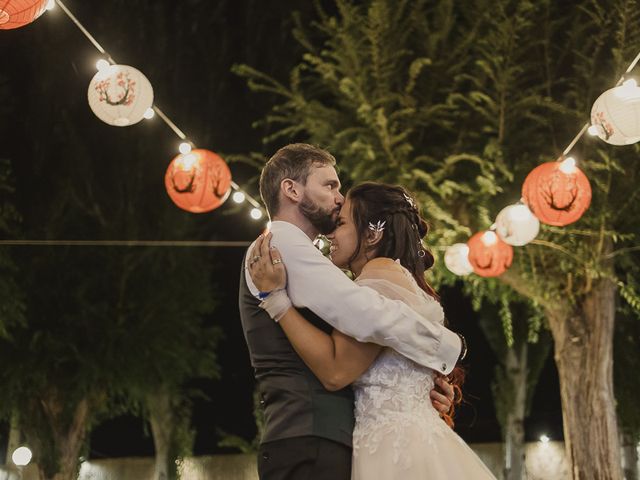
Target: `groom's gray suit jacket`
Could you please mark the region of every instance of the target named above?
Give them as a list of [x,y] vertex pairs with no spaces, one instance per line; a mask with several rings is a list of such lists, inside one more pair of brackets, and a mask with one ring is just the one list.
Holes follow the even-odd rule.
[[[241,320],[260,396],[260,403],[265,413],[265,427],[261,442],[265,442],[302,436],[317,436],[351,446],[354,423],[353,400],[353,393],[350,387],[334,392],[327,391],[299,357],[286,337],[281,327],[269,317],[267,313],[259,307],[259,300],[252,295],[247,286],[243,261],[239,290],[239,307]],[[330,334],[332,328],[308,309],[301,309],[300,313],[315,326]]]

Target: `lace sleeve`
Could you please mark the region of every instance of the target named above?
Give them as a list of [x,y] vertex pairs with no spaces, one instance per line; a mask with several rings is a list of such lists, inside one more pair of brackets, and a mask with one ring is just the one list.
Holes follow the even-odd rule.
[[436,300],[421,289],[417,284],[411,273],[395,261],[388,259],[376,259],[369,262],[361,274],[356,280],[357,284],[371,288],[387,298],[402,301],[426,319],[440,324],[444,324],[444,313],[440,304]]

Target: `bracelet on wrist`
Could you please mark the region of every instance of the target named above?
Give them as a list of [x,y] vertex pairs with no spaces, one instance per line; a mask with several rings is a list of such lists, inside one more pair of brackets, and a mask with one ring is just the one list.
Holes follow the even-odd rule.
[[465,359],[468,351],[466,340],[464,336],[458,333],[457,334],[461,341],[461,351],[458,359],[457,362],[459,362]]

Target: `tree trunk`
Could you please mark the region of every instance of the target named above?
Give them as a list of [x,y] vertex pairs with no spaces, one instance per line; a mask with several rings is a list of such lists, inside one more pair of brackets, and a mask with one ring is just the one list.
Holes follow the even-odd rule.
[[[89,402],[86,397],[80,400],[71,411],[65,403],[64,396],[53,392],[49,397],[41,399],[38,403],[42,417],[47,427],[40,423],[33,424],[25,431],[29,445],[33,446],[34,458],[38,463],[39,480],[77,480],[79,467],[79,456],[84,443],[89,424],[90,412]],[[48,427],[49,433],[43,430]]]
[[524,422],[527,398],[527,366],[528,344],[524,341],[518,351],[512,348],[508,349],[505,364],[505,370],[507,377],[507,381],[512,387],[512,405],[507,414],[504,427],[505,447],[505,469],[504,476],[505,480],[519,480],[523,478],[525,453],[524,432]]
[[567,315],[560,309],[549,309],[547,313],[555,344],[555,359],[559,375],[563,415],[565,443],[567,458],[572,468],[572,479],[577,480],[622,480],[620,448],[616,417],[612,370],[613,362],[613,332],[615,312],[615,285],[609,279],[600,279],[593,282],[592,287],[579,304]]
[[5,464],[10,465],[12,464],[12,455],[15,450],[21,445],[22,441],[22,437],[21,432],[19,426],[18,417],[17,413],[13,412],[11,416],[10,421],[10,425],[6,455]]
[[175,478],[174,459],[170,455],[172,444],[172,438],[174,433],[175,421],[171,396],[166,390],[161,390],[153,394],[147,395],[146,403],[150,416],[150,421],[154,443],[155,451],[155,463],[154,480],[167,480]]
[[638,463],[638,446],[632,437],[628,435],[622,435],[622,450],[624,469],[624,478],[627,480],[639,480]]

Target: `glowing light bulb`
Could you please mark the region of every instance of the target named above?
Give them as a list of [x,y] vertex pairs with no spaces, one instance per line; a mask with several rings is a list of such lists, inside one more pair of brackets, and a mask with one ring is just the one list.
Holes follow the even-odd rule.
[[12,455],[12,459],[13,463],[17,466],[25,466],[29,464],[32,458],[32,453],[30,449],[23,446],[18,448],[14,451]]
[[637,100],[640,96],[640,88],[638,88],[637,80],[630,78],[622,83],[622,85],[615,87],[614,91],[616,96],[621,99],[626,100]]
[[150,107],[145,111],[144,115],[143,115],[145,119],[151,119],[154,117],[155,113],[155,112],[152,107]]
[[105,70],[110,67],[110,63],[107,60],[103,59],[99,59],[96,63],[96,67],[99,72],[101,72]]
[[550,439],[546,434],[542,434],[544,435],[541,435],[540,440],[541,443],[545,444],[549,443]]
[[46,10],[49,11],[53,10],[56,6],[56,4],[55,0],[49,0],[46,7]]
[[572,157],[565,157],[567,158],[563,161],[562,161],[559,167],[560,170],[566,174],[570,174],[575,173],[577,169],[576,166],[576,160]]
[[233,201],[237,203],[242,203],[245,199],[246,198],[244,193],[239,191],[238,191],[234,193],[232,197]]
[[191,170],[195,165],[197,162],[197,157],[195,154],[189,153],[190,154],[183,155],[178,161],[179,166],[182,170],[187,171]]
[[263,214],[261,210],[257,208],[253,208],[250,213],[251,217],[256,220],[260,219],[263,215]]
[[484,233],[482,237],[482,241],[486,246],[490,246],[495,244],[498,240],[498,238],[495,232],[489,230]]
[[179,145],[179,152],[183,154],[184,155],[188,154],[191,152],[192,148],[190,144],[186,142],[184,142]]

